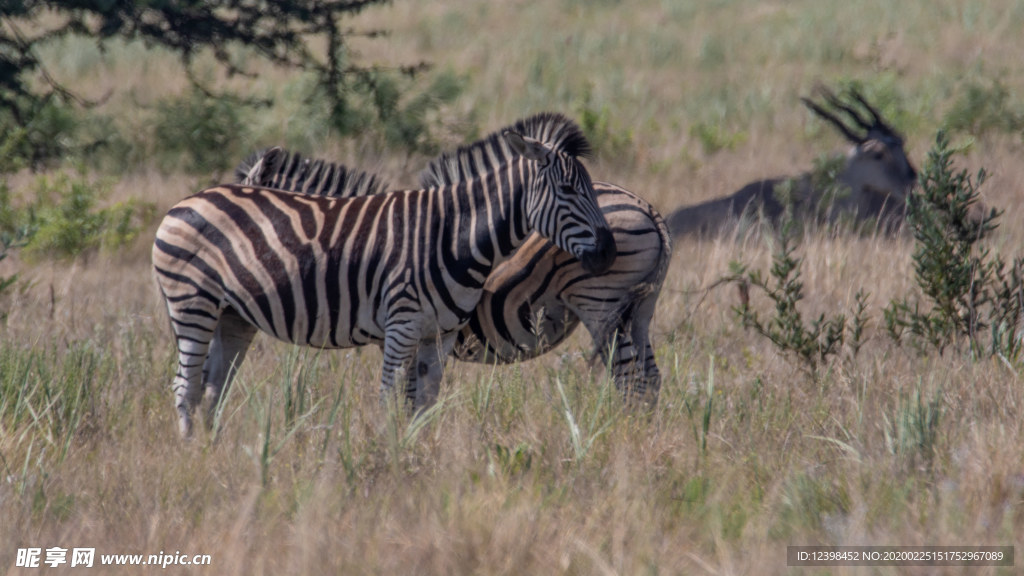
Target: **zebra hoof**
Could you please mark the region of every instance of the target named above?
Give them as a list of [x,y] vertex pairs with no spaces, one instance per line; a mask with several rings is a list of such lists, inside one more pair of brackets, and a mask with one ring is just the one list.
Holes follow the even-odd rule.
[[193,426],[192,419],[186,407],[178,407],[179,415],[179,420],[178,424],[180,437],[184,440],[190,440],[193,436]]

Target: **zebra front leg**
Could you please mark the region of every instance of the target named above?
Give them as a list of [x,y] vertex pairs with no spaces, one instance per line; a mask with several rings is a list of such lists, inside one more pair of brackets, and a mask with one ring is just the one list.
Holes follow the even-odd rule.
[[383,347],[383,361],[380,400],[383,407],[391,400],[397,400],[395,388],[395,383],[401,383],[406,401],[410,400],[409,396],[411,391],[414,399],[417,386],[416,374],[409,369],[420,345],[419,338],[413,336],[407,326],[386,327]]
[[[413,390],[414,394],[412,399],[417,410],[428,408],[436,402],[446,362],[454,347],[459,333],[453,333],[444,336],[438,340],[432,340],[421,343],[417,351],[416,370],[416,377],[417,387]],[[409,394],[407,389],[407,399]]]
[[206,406],[205,423],[207,430],[212,429],[220,403],[226,394],[238,370],[246,355],[249,346],[257,331],[256,327],[246,321],[231,308],[227,308],[222,315],[210,346],[210,351],[204,367],[205,395]]

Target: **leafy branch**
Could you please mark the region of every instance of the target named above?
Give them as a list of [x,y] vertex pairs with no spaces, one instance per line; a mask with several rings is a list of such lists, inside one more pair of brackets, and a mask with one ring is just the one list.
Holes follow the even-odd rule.
[[1021,351],[1021,341],[1016,332],[1024,318],[1024,284],[1021,277],[1024,264],[1019,257],[1008,264],[998,255],[993,255],[982,242],[996,228],[1002,212],[982,205],[979,190],[987,177],[983,168],[972,178],[965,170],[954,171],[953,156],[959,151],[952,147],[945,132],[940,130],[920,178],[921,191],[911,197],[908,207],[908,219],[915,238],[913,257],[915,279],[926,304],[905,297],[891,302],[884,312],[886,327],[891,337],[898,342],[907,337],[943,352],[950,346],[958,349],[965,342],[973,355],[988,353],[1016,359]]
[[[737,285],[741,303],[732,309],[744,327],[753,330],[770,341],[781,350],[795,355],[809,373],[815,374],[821,366],[840,353],[849,336],[849,348],[855,356],[863,343],[864,331],[867,321],[866,307],[867,294],[860,290],[856,296],[856,308],[850,326],[844,314],[820,315],[808,324],[798,306],[804,295],[801,274],[802,259],[795,255],[796,245],[792,219],[783,222],[778,244],[773,253],[773,263],[767,278],[758,270],[748,270],[746,266],[735,261],[730,264],[732,274],[723,280]],[[758,289],[774,304],[774,314],[765,319],[750,305],[750,291],[752,287]]]

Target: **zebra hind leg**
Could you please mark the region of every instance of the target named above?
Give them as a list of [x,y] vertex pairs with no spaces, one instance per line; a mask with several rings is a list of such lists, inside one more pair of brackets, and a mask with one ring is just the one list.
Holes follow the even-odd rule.
[[632,359],[630,373],[631,388],[630,393],[635,401],[652,406],[656,405],[660,394],[661,380],[660,371],[656,363],[654,350],[650,340],[650,324],[654,315],[658,294],[655,292],[647,295],[630,307],[630,312],[626,318],[628,323],[626,330],[630,338],[630,353]]
[[227,308],[222,315],[210,346],[209,355],[204,366],[205,396],[206,407],[204,424],[208,431],[213,428],[220,405],[245,357],[250,344],[257,331],[256,327],[246,321],[232,308]]
[[178,357],[176,373],[172,385],[175,405],[178,415],[179,432],[182,438],[187,439],[191,437],[193,431],[192,418],[195,407],[200,404],[203,390],[202,386],[204,365],[208,356],[210,345],[216,329],[217,319],[214,315],[203,315],[204,322],[190,322],[177,317],[172,311],[171,322],[175,337]]
[[589,318],[582,318],[594,340],[594,359],[599,358],[603,365],[611,371],[616,387],[628,405],[655,405],[659,394],[661,380],[649,339],[649,325],[653,315],[653,307],[656,297],[631,302],[612,315],[616,320],[612,322],[602,322]]

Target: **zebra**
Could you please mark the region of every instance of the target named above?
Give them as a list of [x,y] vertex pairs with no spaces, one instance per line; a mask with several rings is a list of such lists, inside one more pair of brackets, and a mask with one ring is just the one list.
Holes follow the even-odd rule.
[[[446,359],[478,303],[489,274],[536,230],[576,256],[587,270],[600,275],[612,265],[616,254],[615,239],[597,204],[590,176],[581,160],[591,149],[579,126],[560,114],[542,113],[517,122],[445,157],[469,168],[474,177],[454,185],[344,198],[318,196],[229,183],[207,188],[173,206],[158,227],[152,253],[155,278],[167,308],[178,351],[173,388],[180,435],[192,436],[192,411],[202,400],[204,378],[208,400],[207,424],[257,330],[287,342],[321,348],[345,348],[373,344],[382,348],[381,400],[385,402],[399,381],[405,382],[405,401],[417,410],[434,404]],[[559,138],[542,143],[526,133],[557,133]]]
[[[561,344],[582,321],[590,333],[595,346],[591,358],[611,367],[615,384],[627,401],[656,402],[662,381],[648,332],[673,250],[669,233],[661,214],[647,202],[627,190],[613,184],[594,181],[597,200],[613,232],[618,253],[612,268],[600,275],[589,274],[578,260],[534,232],[511,258],[499,265],[487,280],[483,296],[468,324],[460,332],[452,355],[459,361],[509,363],[539,357]],[[320,159],[313,159],[275,147],[254,153],[239,164],[235,172],[236,182],[309,193],[344,196],[374,193],[384,188],[377,176],[361,175],[361,181],[375,183],[376,187],[345,188],[337,186],[335,175],[349,172],[346,167]],[[420,174],[423,187],[452,185],[469,178],[457,162],[435,162]]]
[[[748,183],[732,195],[677,209],[667,219],[670,232],[676,237],[687,234],[706,235],[719,233],[726,224],[760,213],[771,223],[776,223],[789,207],[797,217],[832,220],[849,215],[859,221],[873,219],[880,230],[887,233],[899,232],[904,218],[906,201],[917,180],[917,171],[906,155],[903,136],[885,121],[877,110],[855,88],[840,97],[822,86],[824,102],[820,104],[808,98],[800,99],[811,111],[837,128],[854,146],[844,160],[834,182],[824,182],[812,172],[789,178],[774,178]],[[842,112],[853,122],[850,126],[839,116]]]

